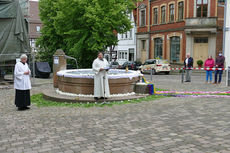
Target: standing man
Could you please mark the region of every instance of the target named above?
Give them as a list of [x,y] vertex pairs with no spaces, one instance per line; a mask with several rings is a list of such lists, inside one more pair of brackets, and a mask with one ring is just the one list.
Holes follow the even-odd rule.
[[184,82],[191,82],[191,76],[193,65],[193,58],[189,56],[191,55],[189,54],[188,52],[187,57],[184,61],[184,67],[186,71],[186,81]]
[[[219,56],[217,57],[215,62],[216,68],[222,68],[220,69],[224,68],[225,57],[222,55],[222,52],[219,52]],[[215,73],[215,80],[214,84],[218,84],[216,83],[220,84],[221,82],[223,70],[216,70]],[[219,75],[219,80],[218,77],[218,73]],[[218,83],[217,81],[218,78]]]
[[24,110],[29,109],[30,103],[31,105],[30,96],[30,91],[31,87],[30,76],[31,71],[30,70],[27,63],[27,57],[24,53],[20,58],[20,62],[16,63],[14,73],[14,87],[16,91],[15,98],[15,104],[17,108],[18,106],[18,110]]
[[95,59],[92,66],[95,73],[94,78],[94,99],[97,100],[100,98],[101,99],[107,99],[110,95],[110,93],[108,79],[107,73],[109,69],[109,65],[108,61],[104,58],[102,52],[99,52],[98,55],[97,59]]

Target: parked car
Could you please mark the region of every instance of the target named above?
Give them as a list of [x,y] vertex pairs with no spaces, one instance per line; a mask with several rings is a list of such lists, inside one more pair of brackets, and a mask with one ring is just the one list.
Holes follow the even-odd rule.
[[114,61],[110,63],[110,68],[115,69],[119,69],[121,67],[118,62]]
[[155,59],[148,59],[150,60],[146,60],[144,64],[139,68],[142,73],[151,73],[151,69],[152,71],[153,74],[159,73],[162,73],[169,74],[171,69],[169,62],[167,60]]
[[135,64],[135,70],[139,70],[139,69],[142,64],[140,61],[136,61],[134,62]]
[[127,69],[134,70],[138,70],[142,63],[138,61],[126,61],[121,67],[121,69],[126,69],[127,66],[129,68]]

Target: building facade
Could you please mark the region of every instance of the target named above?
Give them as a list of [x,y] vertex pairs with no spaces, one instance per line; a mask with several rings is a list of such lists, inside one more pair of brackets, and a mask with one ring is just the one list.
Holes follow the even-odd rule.
[[214,59],[217,53],[222,50],[223,31],[222,33],[223,24],[224,8],[218,6],[219,0],[145,0],[142,2],[137,3],[137,9],[136,13],[137,19],[137,59],[141,60],[142,62],[150,58],[154,58],[167,59],[170,63],[175,64],[183,63],[187,53],[190,53],[194,60],[196,66],[196,61],[199,60],[205,61],[209,55],[213,55]]
[[106,52],[105,53],[105,57],[110,61],[116,61],[121,65],[127,61],[136,61],[136,34],[137,30],[133,12],[132,11],[129,15],[130,21],[131,19],[131,24],[133,28],[128,31],[127,32],[122,34],[116,33],[118,41],[118,43],[112,50],[111,47],[108,47]]
[[39,16],[39,2],[37,1],[29,1],[29,16],[28,20],[29,24],[29,32],[30,44],[32,51],[36,51],[36,45],[35,47],[36,41],[41,35],[41,34],[42,23]]
[[133,13],[134,12],[130,13],[130,19],[132,23],[132,27],[134,27],[129,31],[123,34],[119,34],[117,35],[119,42],[118,40],[118,45],[116,46],[117,54],[117,61],[121,66],[124,62],[129,61],[135,61],[136,59],[136,34],[135,36],[136,30],[136,25],[134,21],[134,18]]

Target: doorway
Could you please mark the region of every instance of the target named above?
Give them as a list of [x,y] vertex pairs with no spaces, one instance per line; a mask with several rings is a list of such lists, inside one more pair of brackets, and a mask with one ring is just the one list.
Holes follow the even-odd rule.
[[194,66],[198,66],[197,63],[198,60],[202,60],[204,63],[208,56],[208,37],[195,37],[194,40],[193,59],[194,57]]

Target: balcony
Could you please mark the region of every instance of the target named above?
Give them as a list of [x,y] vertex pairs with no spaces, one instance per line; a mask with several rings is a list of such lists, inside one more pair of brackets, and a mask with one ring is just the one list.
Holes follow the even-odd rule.
[[217,19],[215,18],[187,18],[185,22],[185,30],[187,33],[194,32],[207,32],[216,33],[217,27]]

